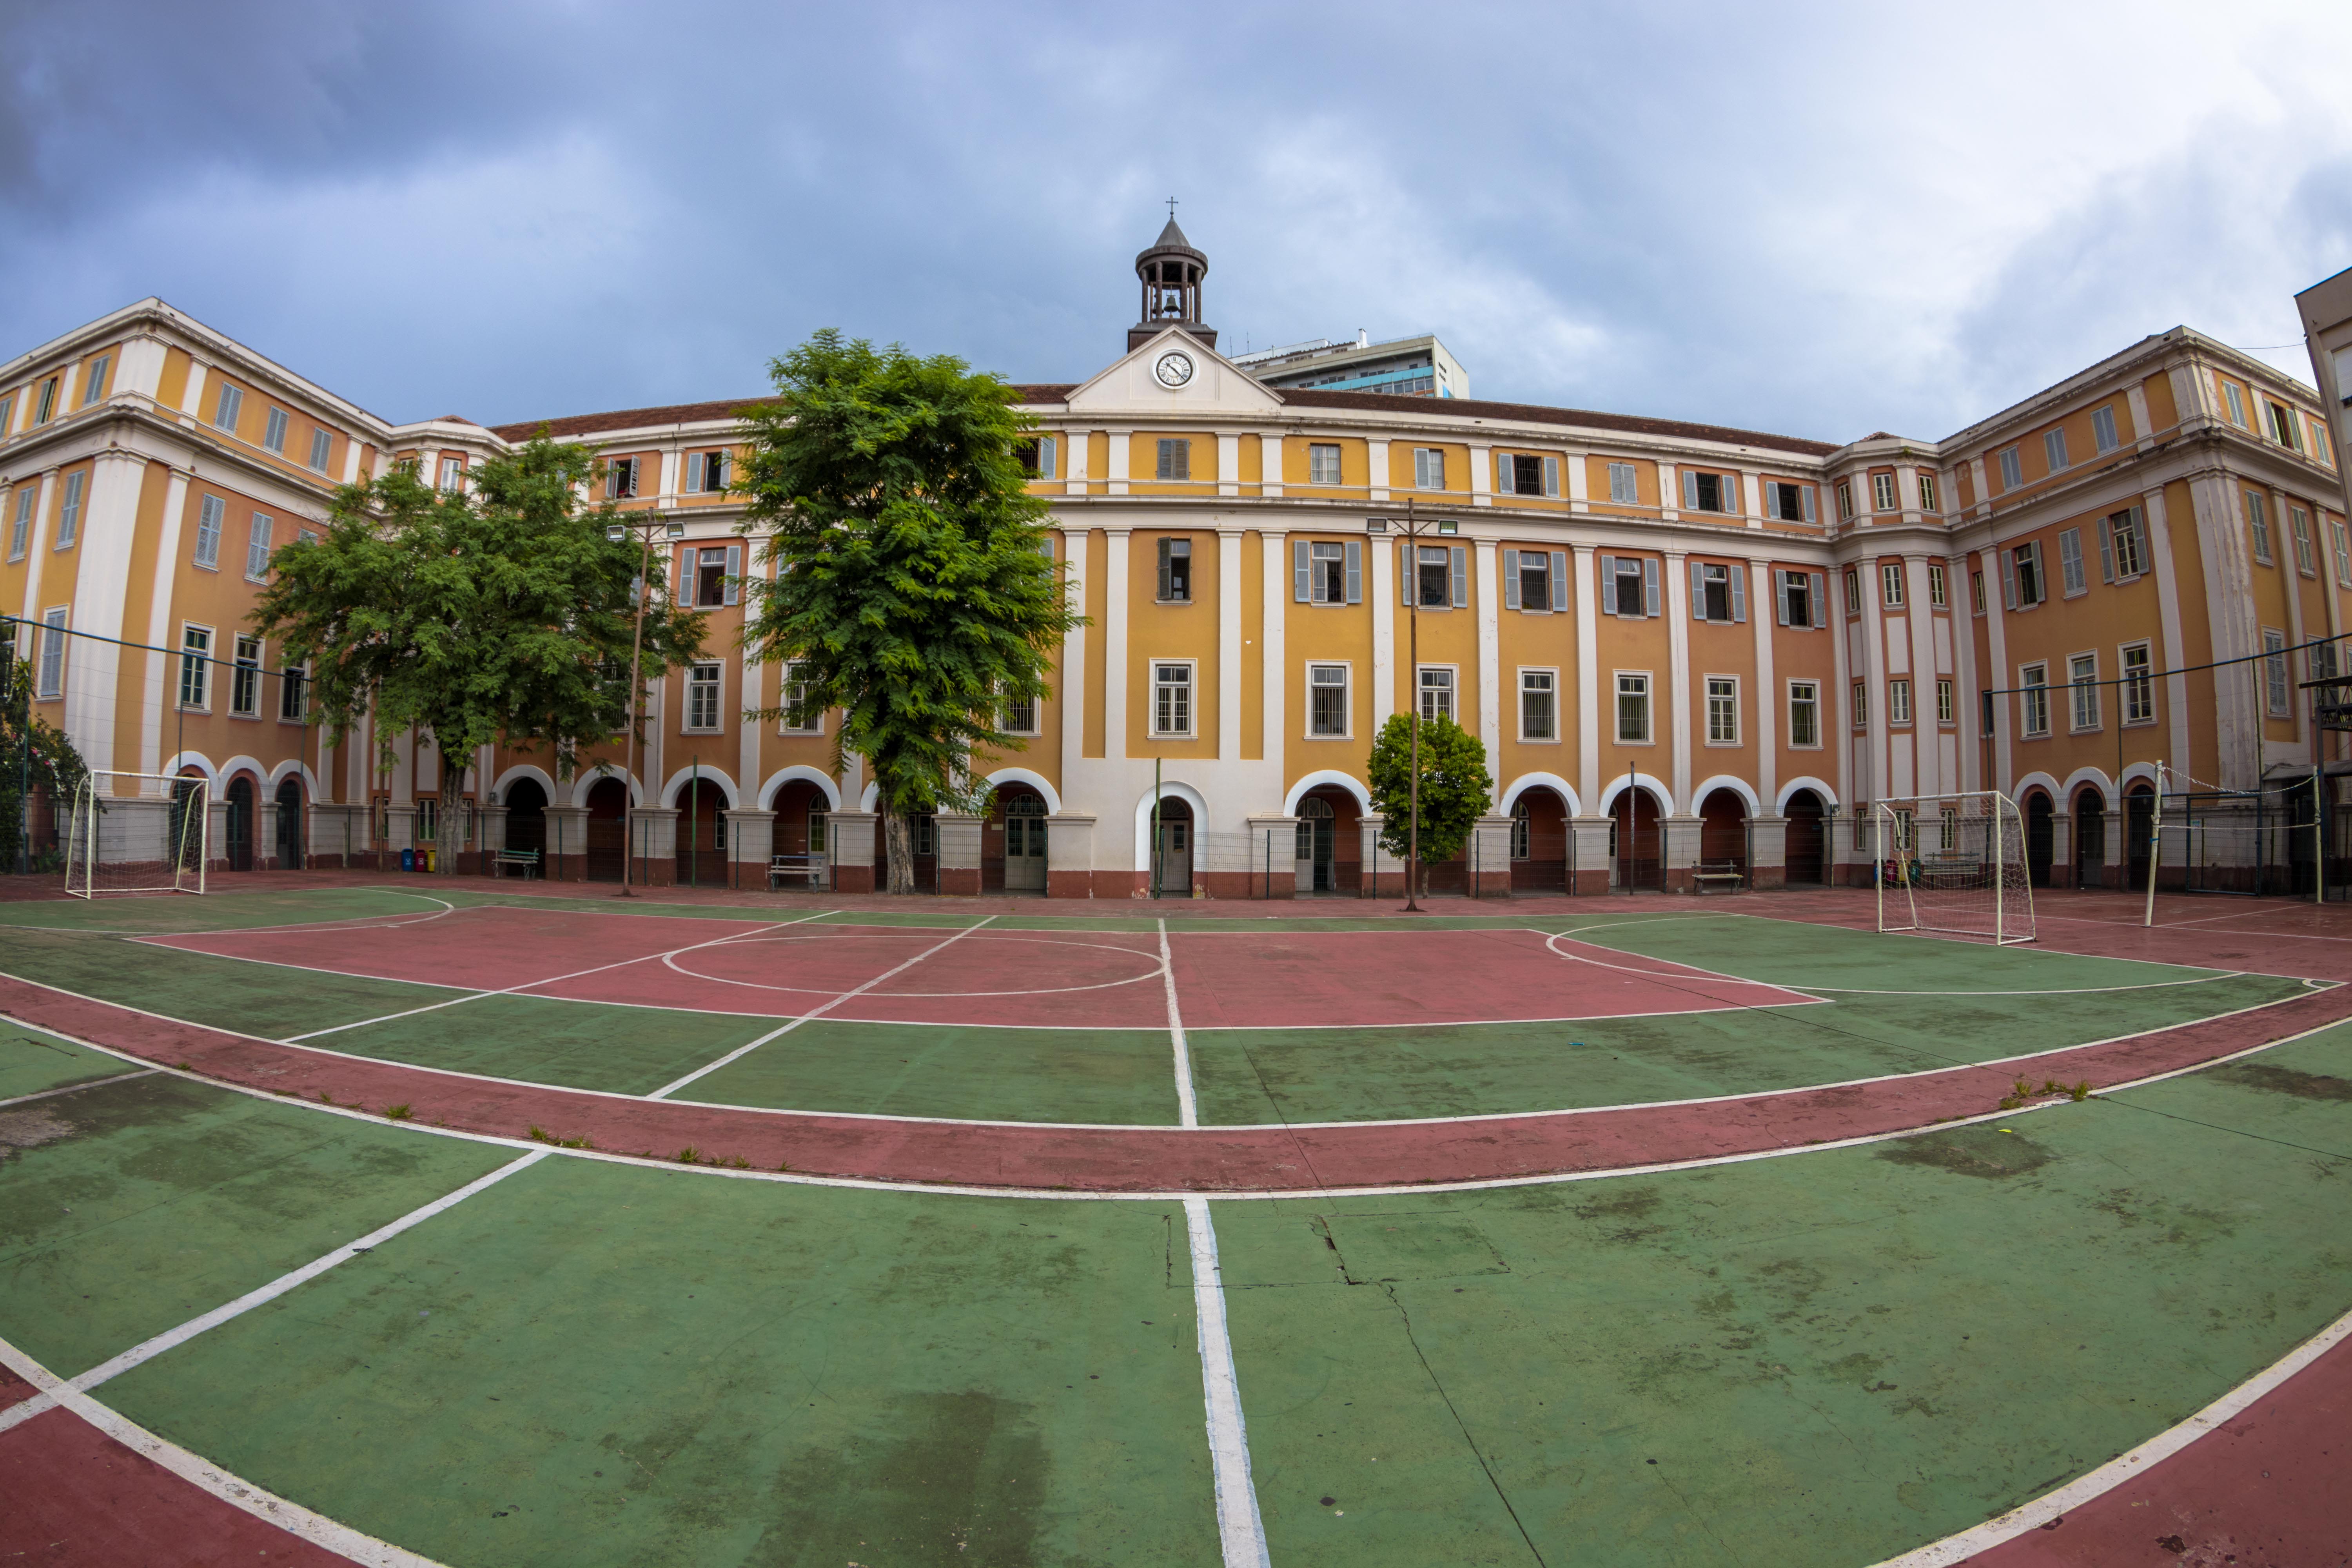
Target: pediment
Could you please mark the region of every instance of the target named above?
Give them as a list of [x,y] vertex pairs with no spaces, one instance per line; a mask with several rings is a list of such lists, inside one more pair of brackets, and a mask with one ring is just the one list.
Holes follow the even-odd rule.
[[[1073,390],[1066,403],[1074,413],[1210,416],[1221,414],[1268,414],[1284,406],[1276,394],[1179,328],[1171,326]],[[1179,353],[1191,362],[1192,374],[1180,384],[1171,387],[1156,371],[1163,356]]]

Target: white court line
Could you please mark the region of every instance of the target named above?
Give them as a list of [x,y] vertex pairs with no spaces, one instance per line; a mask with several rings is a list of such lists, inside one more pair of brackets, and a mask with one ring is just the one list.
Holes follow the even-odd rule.
[[278,1297],[543,1159],[551,1150],[534,1151],[258,1288],[134,1346],[103,1363],[0,1413],[0,1434],[60,1402],[59,1392],[85,1393],[172,1349]]
[[1800,991],[1853,994],[1933,997],[1972,996],[2046,996],[2107,994],[2149,989],[2207,984],[2236,978],[2277,978],[2237,971],[2218,971],[2196,978],[2110,986],[2006,990],[1957,990],[1873,989],[1812,984],[1791,982],[1784,988]]
[[83,1420],[120,1444],[205,1492],[297,1537],[368,1568],[442,1568],[432,1560],[352,1529],[280,1497],[145,1429],[104,1405],[69,1387],[18,1348],[0,1339],[0,1363],[41,1389],[54,1404]]
[[[1580,963],[1660,983],[1696,979],[1718,981],[1722,983],[1796,996],[1800,1002],[1811,1003],[1817,1000],[1790,988],[1769,982],[1755,981],[1666,959],[1650,959],[1651,963],[1669,964],[1684,973],[1677,974],[1666,974],[1567,952],[1556,945],[1570,933],[1546,933],[1536,928],[1520,928],[1530,933],[1547,937],[1544,946],[1556,955],[1570,962]],[[1629,957],[1648,957],[1641,954],[1624,954]],[[1602,948],[1605,952],[1619,951]],[[1770,1005],[1789,1005],[1793,1004],[1776,1004]]]
[[0,921],[0,931],[26,931],[87,935],[112,935],[134,938],[159,938],[229,935],[309,930],[353,930],[398,929],[439,919],[458,911],[460,907],[432,895],[386,889],[367,889],[394,896],[419,899],[443,906],[438,911],[409,917],[395,915],[358,915],[324,921],[291,922],[286,925],[213,928],[180,931],[41,925]]
[[997,918],[992,914],[879,975],[790,1020],[786,1024],[650,1093],[646,1100],[664,1100],[675,1091],[721,1068],[878,985],[977,931]]
[[[1157,970],[1147,970],[1137,975],[1108,982],[1054,987],[1034,987],[1010,990],[938,993],[893,993],[894,997],[905,999],[943,999],[1061,994],[1141,984],[1158,976]],[[676,954],[665,954],[663,965],[682,975],[698,980],[756,990],[821,995],[833,994],[828,989],[753,982],[694,971],[677,963]],[[1045,935],[1005,935],[1002,928],[983,942],[1005,942],[1093,948],[1149,961],[1149,951],[1100,942],[1079,942]],[[746,937],[740,945],[760,942],[795,945],[850,939],[807,936],[800,938]]]
[[1192,1129],[1198,1126],[1197,1103],[1187,1037],[1181,1019],[1165,919],[1158,921],[1161,972],[1164,980],[1168,1025],[1173,1049],[1173,1069],[1180,1110],[1180,1126]]
[[1950,1568],[2000,1543],[2042,1526],[2095,1499],[2226,1425],[2352,1334],[2352,1312],[2336,1320],[2286,1355],[2180,1423],[2071,1483],[1986,1522],[1881,1563],[1876,1568]]
[[[658,958],[666,961],[676,954],[759,935],[761,931],[781,930],[830,911],[819,911],[795,920],[755,928],[752,931],[728,934],[663,953],[644,954],[510,987],[477,992],[441,1002],[372,1018],[289,1037],[280,1043],[292,1044],[403,1018],[494,996],[511,994]],[[244,957],[235,953],[208,956]],[[309,966],[289,964],[283,966],[299,969]],[[267,963],[275,961],[251,960]]]
[[152,1075],[162,1069],[151,1067],[145,1070],[121,1073],[0,1100],[0,1110],[30,1102],[77,1092],[104,1084],[117,1083]]

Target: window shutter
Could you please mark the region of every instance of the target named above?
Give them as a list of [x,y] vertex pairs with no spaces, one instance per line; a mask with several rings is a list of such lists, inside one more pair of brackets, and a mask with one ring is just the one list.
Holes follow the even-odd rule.
[[698,452],[688,455],[686,489],[688,493],[698,493],[704,490],[705,455]]
[[1304,539],[1293,541],[1294,561],[1294,603],[1307,603],[1310,599],[1310,544]]
[[1681,474],[1682,485],[1683,505],[1685,510],[1697,510],[1697,475],[1692,469],[1685,468]]
[[1057,439],[1052,437],[1040,437],[1038,451],[1039,478],[1053,479],[1057,472]]
[[1602,613],[1613,616],[1619,614],[1616,594],[1617,560],[1610,554],[1600,554],[1597,559]]
[[1659,563],[1655,559],[1644,558],[1642,563],[1643,587],[1643,614],[1645,617],[1654,617],[1660,614],[1660,583]]
[[1568,585],[1566,580],[1568,555],[1564,551],[1551,552],[1549,582],[1552,610],[1564,612],[1568,606]]
[[1728,570],[1732,619],[1735,624],[1744,624],[1747,619],[1745,583],[1748,568],[1743,563],[1734,563]]
[[2077,530],[2071,529],[2061,531],[2059,539],[2065,591],[2071,594],[2082,587],[2083,574],[2079,533]]
[[1172,541],[1163,537],[1158,541],[1157,558],[1157,599],[1166,601],[1171,597],[1171,556]]
[[1705,594],[1705,567],[1701,562],[1695,558],[1688,562],[1690,578],[1691,618],[1696,621],[1704,621],[1707,619]]
[[1511,455],[1498,450],[1494,454],[1495,463],[1495,491],[1499,494],[1515,494],[1515,480]]
[[2016,575],[2012,552],[2005,548],[1998,552],[2001,577],[2003,606],[2007,610],[2013,611],[2018,608]]
[[1189,481],[1189,440],[1181,439],[1173,442],[1174,471],[1173,476],[1176,479]]
[[2102,567],[2103,582],[2111,584],[2116,580],[2115,555],[2109,525],[2103,521],[2097,529]]
[[1400,542],[1398,552],[1400,605],[1407,608],[1413,605],[1417,590],[1417,569],[1416,546],[1409,538]]
[[2136,505],[2129,509],[2129,527],[2133,534],[2136,546],[2136,556],[2143,572],[2152,570],[2152,553],[2142,507]]
[[1826,610],[1826,573],[1812,573],[1811,576],[1811,587],[1808,625],[1811,627],[1825,627],[1828,624]]
[[1355,605],[1362,602],[1362,542],[1349,539],[1345,544],[1345,567],[1347,604]]
[[1453,603],[1454,607],[1467,607],[1469,601],[1469,578],[1467,569],[1467,550],[1465,546],[1454,546],[1451,550],[1451,576]]
[[1522,609],[1520,577],[1520,552],[1514,549],[1503,550],[1504,595],[1505,607],[1511,609]]
[[1810,523],[1815,521],[1815,510],[1814,487],[1808,485],[1799,487],[1803,521]]
[[1784,627],[1790,625],[1790,592],[1797,574],[1777,570],[1773,571],[1774,594],[1776,604],[1776,624]]
[[2035,602],[2040,603],[2047,599],[2046,576],[2039,540],[2029,542],[2026,547],[2033,568],[2034,585],[2038,596]]
[[1545,457],[1542,460],[1542,473],[1543,493],[1546,497],[1557,498],[1559,493],[1559,459],[1555,457]]
[[743,547],[739,543],[727,546],[725,561],[725,578],[723,591],[723,603],[729,606],[740,603],[740,578],[742,563]]

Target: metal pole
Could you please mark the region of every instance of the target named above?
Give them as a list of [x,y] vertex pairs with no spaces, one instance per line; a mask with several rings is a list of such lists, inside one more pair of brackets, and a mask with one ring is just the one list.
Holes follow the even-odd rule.
[[690,756],[691,783],[692,794],[689,798],[689,887],[698,887],[698,753]]
[[[1993,795],[1994,808],[1994,857],[1996,903],[1996,945],[2002,945],[2005,935],[2005,901],[2004,829],[1999,813],[2007,797],[1997,791]],[[2021,837],[2024,833],[2021,815]]]
[[2151,816],[2150,853],[2143,927],[2153,927],[2153,910],[2160,861],[2162,802],[2165,793],[2166,763],[2159,759],[2156,763],[2157,789]]
[[1160,896],[1162,832],[1161,828],[1162,759],[1155,757],[1155,779],[1152,813],[1151,840],[1149,849],[1150,896],[1157,900]]
[[625,831],[624,886],[620,897],[634,897],[630,885],[630,834],[626,831],[631,813],[626,793],[635,774],[642,684],[639,677],[643,623],[651,591],[650,581],[651,527],[647,524],[636,524],[642,541],[641,560],[632,653],[630,721],[626,749],[628,777],[624,780],[624,811]]

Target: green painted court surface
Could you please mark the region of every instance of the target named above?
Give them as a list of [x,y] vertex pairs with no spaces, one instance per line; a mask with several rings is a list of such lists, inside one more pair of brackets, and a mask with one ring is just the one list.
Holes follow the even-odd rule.
[[[2161,1082],[1905,1139],[1678,1172],[1440,1194],[1211,1202],[1252,1474],[1273,1563],[1409,1568],[1435,1563],[1868,1564],[1979,1522],[2143,1443],[2275,1361],[2352,1306],[2343,1196],[2352,1184],[2352,1025]],[[1220,1555],[1185,1212],[1167,1200],[981,1197],[789,1183],[549,1153],[408,1231],[100,1386],[102,1402],[248,1481],[446,1564],[1202,1564]],[[2298,994],[2302,982],[1715,916],[1548,924],[1618,951],[1817,991],[1822,1004],[1562,1025],[1195,1032],[1189,1044],[1204,1123],[1417,1117],[1676,1099],[1902,1072],[2115,1037]],[[523,1157],[519,1149],[228,1091],[0,1023],[0,1335],[59,1374],[80,1373]],[[1164,1125],[1176,1116],[1166,1033],[880,1025],[815,1021],[695,1083],[695,1100],[929,1116]],[[8,972],[184,1018],[281,1038],[467,994],[130,945],[111,933],[415,915],[413,897],[352,892],[0,909]],[[334,1049],[510,1078],[642,1094],[772,1029],[773,1020],[502,995],[324,1037]]]

